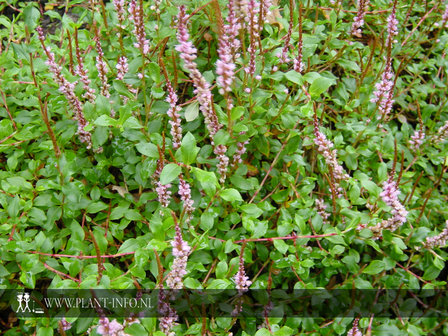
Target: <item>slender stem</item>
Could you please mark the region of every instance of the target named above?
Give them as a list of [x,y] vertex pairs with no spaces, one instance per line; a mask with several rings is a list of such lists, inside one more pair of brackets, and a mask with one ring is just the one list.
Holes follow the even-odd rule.
[[253,238],[240,240],[233,242],[236,244],[250,242],[255,242],[268,241],[272,242],[275,240],[289,240],[293,239],[294,240],[304,238],[322,238],[339,235],[339,233],[327,233],[329,234],[311,235],[300,235],[302,236],[296,235],[280,237],[262,238]]
[[16,131],[18,130],[15,122],[10,112],[9,108],[7,104],[6,99],[4,92],[0,89],[0,93],[2,96],[2,97],[4,104],[6,110],[9,116],[11,121],[12,121],[13,126]]
[[45,253],[37,251],[26,251],[29,253],[42,255],[51,257],[56,258],[66,258],[85,259],[106,258],[116,258],[124,256],[131,255],[135,254],[135,252],[127,252],[111,255],[103,255],[97,256],[99,255],[91,256],[74,255],[62,254],[57,254]]
[[57,270],[50,266],[44,262],[43,265],[44,263],[45,268],[46,268],[54,273],[58,274],[59,275],[64,278],[67,278],[78,283],[81,283],[81,280],[74,278],[67,274]]

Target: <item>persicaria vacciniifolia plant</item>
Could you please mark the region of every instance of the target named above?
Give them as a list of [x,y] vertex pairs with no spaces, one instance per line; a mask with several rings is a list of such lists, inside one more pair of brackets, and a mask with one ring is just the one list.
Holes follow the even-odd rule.
[[[447,309],[438,299],[426,303],[424,296],[394,298],[396,306],[413,306],[435,315],[432,320],[416,319],[400,309],[396,319],[381,319],[387,311],[332,312],[343,305],[289,302],[294,290],[318,288],[360,290],[397,288],[430,290],[446,287],[445,264],[447,257],[448,130],[446,57],[448,38],[446,5],[438,1],[333,1],[304,2],[255,0],[129,1],[64,2],[63,6],[11,0],[0,5],[0,105],[0,237],[2,257],[0,272],[2,288],[29,292],[40,288],[73,289],[156,290],[152,316],[98,313],[92,321],[66,311],[57,317],[31,320],[17,313],[18,297],[12,296],[11,311],[18,316],[3,322],[8,335],[94,334],[111,335],[347,335],[375,334],[412,335],[446,334],[446,321],[440,313]],[[176,299],[184,290],[216,299],[217,304],[203,307],[193,300]],[[277,290],[284,290],[288,301],[277,303]],[[312,312],[323,317],[305,320],[301,317]],[[391,307],[378,296],[376,307]],[[216,293],[232,294],[220,302]]]

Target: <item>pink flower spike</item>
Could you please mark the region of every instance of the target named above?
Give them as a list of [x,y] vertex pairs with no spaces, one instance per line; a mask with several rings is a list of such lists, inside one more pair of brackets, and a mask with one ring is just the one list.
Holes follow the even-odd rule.
[[143,55],[149,54],[150,47],[149,40],[146,39],[145,25],[144,24],[143,9],[141,6],[139,1],[135,0],[131,0],[129,4],[129,19],[133,22],[134,26],[133,32],[136,38],[137,38],[137,42],[135,43],[135,47],[141,49]]
[[98,70],[98,74],[100,78],[102,84],[101,93],[104,97],[109,98],[110,96],[109,89],[110,85],[108,84],[107,75],[108,69],[106,64],[104,60],[104,54],[98,37],[95,38],[95,43],[98,55],[96,58],[96,66]]
[[342,188],[339,187],[339,182],[342,180],[347,180],[351,177],[346,173],[345,174],[344,168],[338,163],[337,158],[337,151],[333,147],[333,143],[326,138],[325,134],[320,131],[318,125],[316,120],[314,126],[314,133],[315,137],[314,142],[318,147],[318,151],[324,158],[327,165],[330,169],[331,173],[336,189],[335,191],[340,198],[342,195]]
[[118,26],[123,29],[125,28],[124,22],[125,20],[125,14],[126,0],[113,0],[113,1],[119,24]]
[[172,289],[183,289],[183,278],[187,273],[186,269],[188,256],[191,249],[187,242],[183,240],[180,227],[177,220],[175,226],[176,233],[174,239],[170,244],[174,247],[172,253],[175,258],[172,265],[171,270],[167,276],[166,282],[168,287]]
[[171,184],[162,185],[160,181],[155,184],[157,184],[156,191],[158,195],[158,200],[162,207],[168,207],[170,202],[171,196],[171,191],[168,189],[171,188]]
[[235,274],[234,279],[236,285],[236,289],[240,290],[239,291],[239,292],[243,292],[247,291],[249,287],[252,283],[246,275],[244,267],[244,261],[243,256],[240,256],[238,272]]
[[425,242],[424,245],[426,248],[443,247],[445,246],[448,239],[448,219],[446,222],[446,226],[441,233],[435,236],[431,237],[427,237]]
[[169,109],[168,109],[167,113],[170,118],[169,123],[171,126],[171,133],[173,144],[173,149],[177,149],[181,146],[182,136],[181,117],[179,113],[181,109],[177,104],[178,97],[169,81],[167,81],[167,87],[168,95],[166,100],[170,105]]
[[392,217],[386,220],[384,220],[375,226],[371,228],[374,234],[374,238],[377,239],[382,236],[382,230],[387,229],[391,231],[395,231],[406,222],[408,213],[407,211],[400,201],[398,197],[400,193],[398,189],[397,182],[393,180],[393,176],[391,175],[388,180],[384,182],[383,186],[383,190],[380,195],[380,196],[385,203],[392,208],[391,213]]
[[188,218],[195,209],[193,206],[194,202],[191,198],[191,189],[189,184],[181,177],[179,177],[179,190],[178,192],[183,202],[183,206],[188,217],[186,218]]
[[357,14],[354,19],[351,30],[351,34],[356,36],[361,38],[362,32],[361,28],[363,27],[365,14],[367,10],[370,0],[358,0],[358,10]]
[[59,86],[59,91],[64,94],[70,106],[74,113],[74,117],[78,124],[78,128],[77,133],[79,137],[80,141],[87,144],[87,149],[90,149],[92,145],[91,137],[91,133],[84,128],[88,125],[88,123],[84,116],[83,112],[83,108],[81,103],[79,99],[74,92],[75,84],[71,83],[63,76],[61,67],[56,63],[54,55],[50,50],[50,49],[45,46],[44,42],[45,38],[41,27],[37,27],[36,29],[38,33],[39,39],[48,59],[45,63],[48,65],[49,69],[52,74],[55,81]]

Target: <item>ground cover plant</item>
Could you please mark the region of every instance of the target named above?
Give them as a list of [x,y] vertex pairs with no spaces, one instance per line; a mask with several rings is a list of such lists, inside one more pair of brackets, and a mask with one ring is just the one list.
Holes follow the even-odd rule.
[[[0,291],[4,299],[8,290],[57,289],[148,289],[237,290],[228,314],[183,316],[170,298],[173,292],[160,290],[155,303],[159,317],[108,317],[99,310],[95,317],[33,318],[17,317],[17,303],[1,301],[3,335],[321,335],[448,335],[445,292],[435,300],[425,301],[433,289],[446,289],[448,221],[448,145],[447,81],[448,5],[442,1],[334,1],[204,0],[142,1],[138,0],[39,2],[10,0],[0,3],[0,222]],[[382,307],[376,293],[371,307],[351,314],[330,312],[338,307],[314,304],[317,315],[312,318],[294,313],[308,307],[270,301],[269,294],[278,288],[291,294],[296,290],[352,290],[363,296],[370,289],[414,290]],[[261,302],[263,315],[242,317],[245,307]],[[390,308],[394,318],[382,313]]]

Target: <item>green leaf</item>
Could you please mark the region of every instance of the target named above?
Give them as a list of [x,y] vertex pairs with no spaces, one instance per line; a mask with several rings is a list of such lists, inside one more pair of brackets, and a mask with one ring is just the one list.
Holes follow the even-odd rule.
[[149,74],[153,81],[157,83],[159,83],[160,82],[161,74],[160,66],[153,62],[152,62],[148,64],[147,65],[149,72]]
[[114,119],[107,115],[103,114],[94,121],[94,125],[99,126],[114,126],[114,127],[118,125],[118,121]]
[[231,112],[231,119],[234,121],[238,119],[242,116],[243,116],[246,109],[242,106],[237,106],[233,108]]
[[40,327],[37,332],[36,336],[53,336],[53,328],[49,327]]
[[226,145],[229,138],[229,133],[226,131],[222,129],[215,134],[214,138],[214,142],[216,146],[219,145]]
[[134,116],[130,116],[125,122],[124,121],[123,128],[138,129],[144,128],[143,127],[139,122]]
[[387,164],[383,162],[381,162],[378,167],[378,179],[379,181],[383,181],[387,180],[388,175],[387,174]]
[[289,247],[283,240],[281,240],[276,239],[273,243],[275,248],[281,253],[284,254],[286,253]]
[[212,213],[210,212],[203,212],[201,216],[200,227],[205,231],[209,230],[213,227],[214,223],[214,217]]
[[105,252],[107,249],[108,242],[104,235],[104,231],[94,230],[93,235],[94,236],[99,249],[101,253],[105,253]]
[[104,202],[98,201],[100,202],[95,202],[91,203],[87,206],[86,211],[88,213],[97,213],[108,208],[108,207]]
[[32,190],[32,184],[24,179],[23,177],[19,176],[14,176],[6,179],[8,183],[21,189],[30,190]]
[[34,3],[30,3],[23,11],[24,19],[26,25],[30,31],[35,29],[37,27],[39,18],[40,18],[40,13],[38,9],[34,6]]
[[211,196],[215,193],[216,189],[216,188],[219,184],[216,175],[212,172],[208,172],[198,168],[192,167],[192,171],[195,176],[201,184],[202,187],[207,194],[207,195]]
[[226,279],[215,279],[211,281],[211,282],[207,287],[207,289],[224,289],[228,288],[231,284],[232,283],[228,280]]
[[[98,114],[99,115],[103,115],[110,116],[111,106],[109,99],[102,95],[98,95],[95,101],[95,105],[96,111]],[[115,122],[115,119],[111,119],[114,120]],[[101,125],[104,126],[106,125]]]
[[125,333],[129,335],[136,336],[146,335],[147,333],[147,332],[141,323],[133,323],[125,328]]
[[203,288],[201,282],[200,282],[196,279],[194,279],[189,277],[184,280],[184,284],[185,288],[194,289],[201,289]]
[[202,326],[202,324],[200,323],[195,323],[190,326],[186,332],[186,334],[191,335],[197,335],[201,334]]
[[181,171],[181,167],[176,164],[172,163],[167,165],[163,168],[163,169],[160,175],[160,181],[162,185],[164,185],[168,184],[178,177],[180,175]]
[[154,98],[158,99],[162,98],[165,94],[165,91],[161,88],[154,86],[151,89],[151,94]]
[[290,81],[294,83],[299,85],[303,85],[304,82],[303,77],[303,76],[296,71],[294,70],[288,71],[290,72],[285,73],[285,77]]
[[319,77],[313,81],[310,87],[309,92],[312,97],[317,97],[321,95],[324,92],[331,86],[335,84],[335,80],[324,77]]
[[375,275],[373,274],[377,274],[383,271],[385,267],[385,265],[383,261],[377,260],[373,260],[363,271],[363,273]]
[[12,218],[13,218],[17,217],[20,209],[20,200],[19,196],[15,196],[9,204],[7,209],[8,215]]
[[272,336],[272,335],[269,331],[269,330],[265,328],[262,328],[258,330],[255,334],[255,336]]
[[119,247],[118,253],[120,253],[135,252],[139,247],[140,249],[140,244],[138,243],[137,239],[132,238],[127,240]]
[[142,217],[138,211],[133,209],[128,209],[125,213],[125,218],[129,220],[137,221],[142,220]]
[[5,277],[9,275],[10,273],[4,266],[0,264],[0,277]]
[[372,181],[368,180],[364,180],[360,182],[362,186],[363,187],[373,196],[378,197],[380,192],[380,188]]
[[159,154],[157,146],[151,143],[139,143],[136,145],[136,149],[142,154],[148,157],[153,158],[159,158]]
[[226,262],[227,261],[222,260],[217,264],[215,272],[217,278],[223,278],[225,277],[228,270],[228,266]]
[[243,216],[243,220],[242,222],[245,229],[252,233],[252,238],[258,238],[262,237],[266,234],[268,227],[268,222],[266,221],[252,220]]
[[441,271],[440,269],[433,265],[430,265],[430,266],[426,268],[424,273],[423,275],[423,279],[429,281],[431,281],[437,278]]
[[241,207],[241,208],[243,211],[251,217],[256,218],[263,214],[263,210],[260,209],[257,205],[253,204],[246,204]]
[[182,159],[183,163],[189,165],[195,162],[198,152],[199,154],[200,148],[196,146],[196,140],[193,134],[189,132],[182,138],[181,149]]
[[274,333],[275,336],[290,336],[294,334],[294,330],[287,326],[285,326],[276,331]]
[[243,201],[243,200],[240,194],[236,189],[230,188],[229,189],[225,189],[220,192],[220,194],[221,198],[229,202],[238,201]]
[[197,101],[195,101],[186,107],[185,112],[185,118],[187,122],[190,122],[194,120],[198,117],[199,113],[199,105]]

